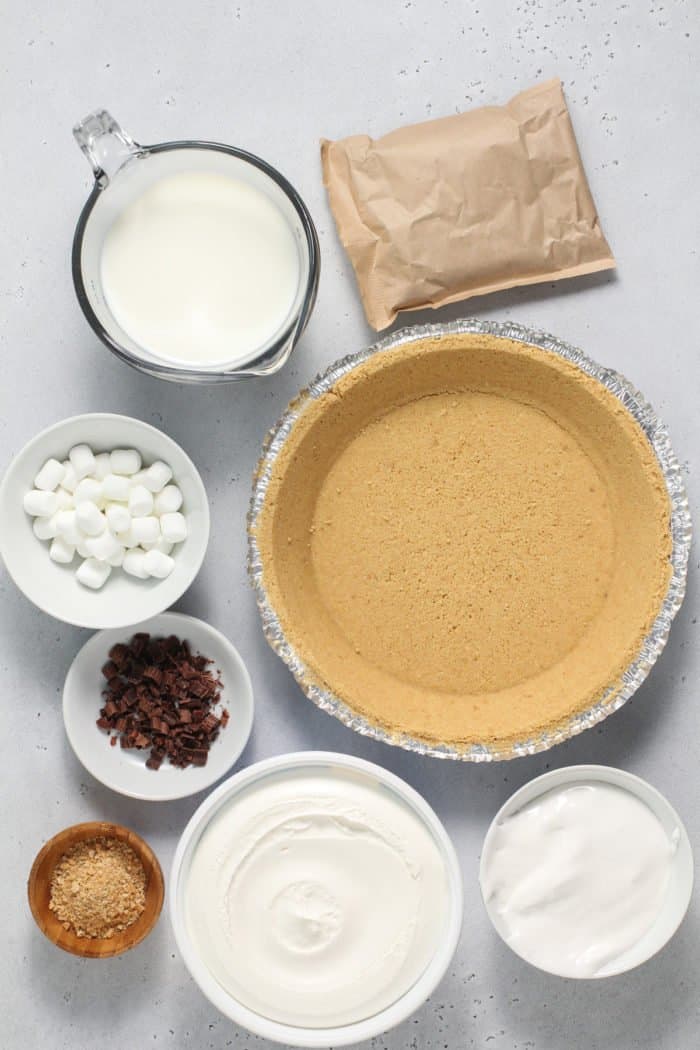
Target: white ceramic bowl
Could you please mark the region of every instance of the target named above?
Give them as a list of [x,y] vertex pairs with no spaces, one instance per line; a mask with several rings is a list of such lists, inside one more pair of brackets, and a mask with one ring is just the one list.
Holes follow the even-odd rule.
[[[187,968],[205,996],[226,1016],[256,1035],[291,1046],[308,1047],[338,1047],[372,1038],[402,1022],[421,1006],[441,981],[452,959],[461,931],[463,912],[461,872],[455,851],[445,829],[427,802],[404,781],[375,764],[344,754],[310,751],[275,757],[259,762],[236,774],[213,791],[200,806],[187,825],[177,846],[170,877],[170,914],[178,947]],[[206,827],[223,805],[253,782],[269,775],[318,767],[327,767],[352,771],[382,785],[395,793],[421,820],[432,835],[444,859],[449,895],[448,917],[442,941],[426,970],[410,989],[389,1007],[362,1021],[333,1028],[304,1028],[274,1022],[249,1009],[224,990],[205,965],[189,936],[184,899],[189,868],[195,849]]]
[[[135,418],[115,414],[95,413],[68,418],[42,431],[25,446],[11,463],[0,486],[0,553],[14,582],[32,602],[45,612],[67,623],[94,629],[122,627],[137,623],[158,614],[178,600],[197,575],[206,551],[209,534],[209,510],[203,482],[193,463],[178,444],[159,430]],[[132,447],[140,451],[146,464],[162,458],[173,469],[173,480],[183,491],[183,513],[188,523],[188,537],[172,551],[176,566],[170,576],[163,580],[139,580],[116,568],[101,590],[94,591],[80,584],[75,577],[78,560],[67,566],[54,563],[49,557],[48,544],[37,539],[32,530],[32,520],[23,510],[23,496],[32,487],[35,475],[48,458],[65,459],[71,446],[86,442],[95,452]]]
[[[508,943],[500,917],[493,911],[483,893],[484,873],[498,824],[550,790],[579,783],[601,782],[625,790],[646,804],[660,822],[669,837],[678,830],[678,846],[673,858],[670,881],[663,906],[654,924],[638,942],[610,965],[599,972],[594,979],[614,976],[628,971],[644,963],[661,950],[677,930],[687,911],[693,888],[693,857],[687,833],[679,817],[668,801],[646,781],[626,771],[601,765],[576,765],[552,771],[533,779],[513,794],[500,809],[491,824],[484,841],[480,866],[480,882],[485,908],[494,927],[503,940]],[[531,965],[535,965],[510,945],[512,950]],[[547,970],[557,976],[571,977],[571,974],[559,974]]]
[[[129,797],[152,801],[164,801],[186,797],[208,788],[228,772],[240,756],[248,740],[253,722],[254,704],[251,681],[244,663],[236,649],[221,633],[202,621],[184,614],[168,612],[128,629],[115,629],[96,633],[79,651],[68,672],[63,690],[63,713],[65,729],[73,751],[88,772],[107,787]],[[155,637],[174,635],[189,642],[193,650],[212,659],[212,671],[219,671],[223,685],[220,702],[229,712],[230,720],[213,743],[205,767],[175,768],[166,759],[158,771],[149,770],[145,763],[150,752],[110,746],[108,734],[98,728],[96,723],[102,703],[101,693],[106,684],[101,671],[112,645],[129,640],[135,631],[143,631]]]

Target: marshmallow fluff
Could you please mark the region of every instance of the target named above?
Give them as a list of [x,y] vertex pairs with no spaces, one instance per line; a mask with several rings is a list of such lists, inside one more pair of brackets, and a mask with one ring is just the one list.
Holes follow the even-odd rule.
[[503,938],[520,956],[537,967],[562,976],[582,978],[604,976],[628,950],[634,947],[653,925],[663,906],[680,834],[678,828],[670,837],[652,810],[633,794],[619,787],[597,781],[562,786],[547,792],[495,826],[482,859],[481,884],[485,902]]
[[123,210],[106,234],[101,257],[101,279],[106,301],[116,321],[138,346],[159,358],[189,367],[234,366],[252,358],[283,331],[291,313],[300,282],[300,261],[295,235],[283,212],[267,194],[240,178],[194,170],[165,177],[154,183]]
[[315,768],[265,775],[225,803],[208,824],[195,848],[185,885],[185,917],[190,936],[205,965],[222,986],[248,1008],[276,1022],[315,1028],[348,1024],[372,1016],[400,998],[424,972],[445,936],[449,895],[446,869],[440,850],[429,829],[402,799],[370,777],[349,771]]
[[66,461],[49,458],[34,478],[34,488],[24,495],[24,509],[34,520],[31,527],[40,541],[50,541],[49,556],[57,564],[72,565],[76,554],[82,561],[76,568],[76,579],[86,587],[97,590],[105,584],[113,568],[121,567],[128,575],[143,579],[165,579],[173,570],[175,563],[171,555],[174,545],[185,540],[188,533],[187,520],[180,510],[183,500],[181,489],[172,482],[173,472],[168,464],[158,460],[143,469],[142,455],[135,449],[121,449],[95,454],[86,443],[71,448]]

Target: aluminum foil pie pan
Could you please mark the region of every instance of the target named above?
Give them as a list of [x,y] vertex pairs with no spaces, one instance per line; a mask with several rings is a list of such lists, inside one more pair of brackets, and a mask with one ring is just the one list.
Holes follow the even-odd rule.
[[[671,625],[684,597],[691,536],[691,519],[681,470],[666,427],[640,392],[622,375],[593,361],[585,353],[549,334],[509,322],[493,322],[468,319],[446,323],[406,327],[359,352],[347,356],[330,366],[294,399],[266,437],[254,479],[248,518],[248,573],[254,589],[266,640],[292,673],[306,697],[357,733],[426,756],[476,762],[505,760],[544,751],[593,726],[621,707],[643,683],[666,644]],[[661,608],[638,654],[618,679],[611,683],[593,705],[557,728],[501,748],[490,744],[438,745],[403,734],[393,734],[356,713],[312,673],[290,644],[264,586],[262,563],[256,537],[256,526],[265,500],[275,461],[307,404],[328,392],[337,381],[374,355],[420,340],[458,334],[481,334],[514,340],[561,356],[585,373],[603,384],[624,406],[642,428],[660,464],[670,501],[671,553],[671,577]]]

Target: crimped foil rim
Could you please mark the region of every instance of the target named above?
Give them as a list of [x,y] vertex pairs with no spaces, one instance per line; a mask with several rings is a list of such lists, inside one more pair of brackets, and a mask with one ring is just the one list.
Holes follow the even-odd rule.
[[[255,475],[247,519],[248,537],[248,571],[260,612],[264,634],[271,647],[288,667],[305,695],[319,707],[361,735],[420,754],[438,758],[477,762],[504,760],[542,752],[595,725],[622,706],[643,683],[666,644],[672,622],[684,599],[692,529],[690,514],[680,465],[670,443],[668,429],[645,398],[622,374],[596,363],[579,349],[547,333],[510,322],[496,322],[466,319],[448,323],[409,326],[331,365],[298,394],[266,436]],[[262,562],[255,532],[276,459],[306,406],[330,390],[336,382],[375,354],[420,340],[433,339],[456,334],[480,334],[509,339],[559,355],[602,384],[624,405],[646,434],[660,465],[671,505],[672,574],[662,606],[636,658],[590,707],[554,730],[499,748],[486,743],[463,746],[432,744],[403,733],[392,734],[359,715],[315,677],[285,637],[285,633],[264,587]]]

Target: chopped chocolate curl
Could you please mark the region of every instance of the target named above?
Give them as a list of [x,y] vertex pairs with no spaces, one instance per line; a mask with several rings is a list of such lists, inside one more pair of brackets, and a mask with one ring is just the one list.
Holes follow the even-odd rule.
[[110,738],[111,746],[118,744],[125,749],[151,749],[145,766],[154,771],[159,769],[166,758],[176,767],[206,766],[210,746],[230,720],[227,709],[213,710],[220,702],[222,683],[209,668],[212,660],[198,653],[193,654],[188,643],[175,637],[153,638],[144,633],[136,633],[129,643],[114,645],[101,671],[107,683],[103,693],[104,702],[96,723],[100,729],[115,733]]

